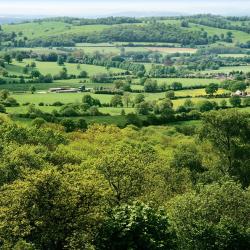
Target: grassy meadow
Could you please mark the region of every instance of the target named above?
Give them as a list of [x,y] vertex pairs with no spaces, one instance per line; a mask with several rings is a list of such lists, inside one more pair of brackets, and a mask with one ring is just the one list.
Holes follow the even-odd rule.
[[[64,67],[66,67],[69,74],[73,74],[78,75],[81,71],[85,71],[87,72],[89,76],[96,74],[107,73],[119,73],[124,72],[124,70],[115,68],[111,68],[107,70],[105,67],[93,65],[81,64],[79,69],[77,68],[78,64],[70,63],[64,63],[64,65],[63,66],[59,66],[56,62],[43,62],[35,61],[36,64],[36,68],[43,74],[50,74],[55,75],[59,73],[62,69]],[[22,62],[18,62],[14,61],[13,65],[10,66],[9,71],[10,72],[14,72],[12,73],[18,72],[22,75],[22,70],[25,66],[25,65],[29,64],[35,60],[29,59],[27,59]]]

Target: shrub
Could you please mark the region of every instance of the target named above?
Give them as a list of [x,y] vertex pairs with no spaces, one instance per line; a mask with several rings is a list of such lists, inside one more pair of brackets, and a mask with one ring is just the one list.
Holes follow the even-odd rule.
[[230,104],[234,107],[240,107],[241,105],[241,98],[238,96],[232,96],[229,100]]
[[32,126],[37,127],[35,128],[39,128],[47,122],[42,118],[35,118],[32,122]]
[[126,118],[126,124],[128,125],[132,124],[130,125],[136,125],[134,126],[141,127],[142,125],[142,121],[139,117],[139,116],[133,113],[131,113],[127,115]]
[[0,113],[6,113],[6,109],[4,105],[2,104],[0,104]]
[[63,119],[62,119],[60,123],[65,129],[66,132],[71,132],[75,130],[76,128],[76,124],[74,120],[67,118]]

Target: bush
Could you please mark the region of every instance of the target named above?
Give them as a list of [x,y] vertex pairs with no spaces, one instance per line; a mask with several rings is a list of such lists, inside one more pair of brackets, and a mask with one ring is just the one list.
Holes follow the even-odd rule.
[[229,100],[230,104],[234,107],[240,107],[241,105],[241,98],[238,96],[232,96]]
[[196,104],[198,105],[196,105],[198,110],[201,112],[205,112],[216,109],[218,108],[218,104],[215,102],[211,102],[207,100],[203,101],[201,101]]
[[65,105],[65,104],[59,101],[57,101],[53,103],[52,102],[51,106],[61,106]]
[[79,111],[78,111],[72,107],[66,107],[66,108],[60,111],[61,116],[70,117],[75,117],[79,116]]
[[250,97],[247,97],[243,99],[243,106],[249,107],[250,105]]
[[15,107],[19,106],[19,103],[16,101],[17,100],[11,97],[9,97],[2,103],[7,107]]
[[2,104],[0,104],[0,113],[6,113],[6,109],[4,105]]
[[78,129],[82,130],[86,130],[88,126],[87,125],[87,124],[85,120],[81,118],[82,119],[77,120],[76,125]]
[[42,118],[35,118],[32,122],[32,126],[37,127],[35,128],[39,128],[47,122]]
[[139,116],[133,113],[131,113],[127,115],[126,118],[126,124],[128,125],[132,124],[130,125],[136,125],[134,126],[141,127],[142,125],[142,121],[139,117]]
[[71,132],[75,130],[76,128],[76,124],[74,120],[67,118],[63,119],[62,119],[60,123],[65,129],[65,132]]
[[98,233],[98,236],[95,241],[96,249],[105,249],[109,250],[114,249],[141,249],[146,250],[169,249],[173,249],[175,237],[173,233],[171,232],[167,216],[161,211],[159,211],[144,204],[138,202],[131,205],[124,205],[113,209],[108,217],[104,220]]

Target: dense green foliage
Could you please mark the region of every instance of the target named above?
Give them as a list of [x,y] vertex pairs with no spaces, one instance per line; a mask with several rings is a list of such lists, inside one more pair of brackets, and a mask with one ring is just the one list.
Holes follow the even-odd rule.
[[[248,215],[250,211],[249,180],[249,116],[233,110],[228,111],[215,111],[205,114],[201,128],[197,130],[186,127],[152,127],[137,129],[132,126],[122,129],[112,126],[91,125],[86,132],[78,131],[66,134],[60,125],[55,125],[40,121],[34,122],[32,127],[23,127],[16,125],[5,116],[1,116],[0,135],[1,144],[0,185],[0,246],[4,249],[162,249],[246,249],[250,242]],[[67,124],[71,125],[66,119],[61,125]],[[85,102],[91,99],[85,96]]]

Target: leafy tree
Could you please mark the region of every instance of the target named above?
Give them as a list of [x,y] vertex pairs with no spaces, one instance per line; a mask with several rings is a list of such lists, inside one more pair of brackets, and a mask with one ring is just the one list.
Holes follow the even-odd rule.
[[64,61],[65,61],[63,57],[62,56],[58,56],[57,63],[60,67],[61,66],[64,65]]
[[16,60],[19,62],[22,62],[23,61],[23,57],[22,54],[18,53],[16,56]]
[[249,193],[241,189],[240,185],[230,181],[227,181],[222,184],[216,184],[208,185],[200,189],[200,191],[185,194],[179,197],[174,198],[170,208],[169,216],[172,224],[175,229],[177,236],[177,249],[198,249],[202,250],[213,249],[246,249],[250,242],[249,231],[249,226],[248,214],[250,213],[250,209],[249,205],[250,199]]
[[189,26],[189,25],[188,21],[184,20],[181,22],[181,27],[188,28]]
[[119,107],[117,106],[123,107],[123,104],[121,95],[115,95],[111,98],[110,105],[113,107]]
[[231,175],[239,178],[244,185],[249,185],[250,181],[249,176],[249,168],[247,167],[249,162],[249,141],[250,129],[248,119],[246,114],[238,112],[238,110],[230,110],[212,111],[204,115],[202,121],[202,128],[200,134],[201,138],[209,140],[213,146],[220,156],[220,158],[222,161],[221,166],[221,170],[224,174],[227,173]]
[[33,62],[31,62],[30,67],[32,68],[36,68],[36,64],[33,60]]
[[32,126],[36,127],[37,128],[41,128],[42,126],[43,125],[47,122],[42,118],[35,118],[32,122]]
[[81,68],[81,66],[79,62],[77,65],[77,70],[80,70]]
[[140,103],[135,105],[136,110],[138,114],[144,115],[148,115],[149,113],[152,109],[152,107],[150,103],[145,101],[144,101]]
[[137,104],[143,102],[145,100],[145,96],[142,94],[138,94],[135,96],[134,103]]
[[193,182],[195,182],[199,173],[201,173],[205,171],[205,169],[202,165],[202,158],[200,153],[199,153],[197,148],[195,144],[186,144],[182,143],[175,149],[173,153],[173,157],[170,165],[178,169],[188,168],[192,174],[192,178]]
[[64,127],[66,132],[72,132],[76,129],[76,125],[75,121],[69,118],[65,118],[61,120],[60,124]]
[[34,85],[33,84],[30,88],[31,95],[32,93],[33,95],[36,91],[36,89]]
[[114,84],[116,89],[119,89],[123,87],[124,83],[122,80],[116,80],[112,83]]
[[72,170],[63,174],[52,168],[47,168],[34,174],[29,173],[26,177],[11,184],[5,186],[1,189],[0,210],[1,226],[0,230],[1,246],[9,245],[11,250],[21,239],[34,245],[35,249],[82,249],[87,248],[87,245],[91,243],[91,232],[100,219],[102,207],[109,190],[105,186],[105,180],[94,171],[90,170],[86,171],[77,171]]
[[88,77],[88,73],[85,71],[81,71],[79,75],[79,78],[87,78]]
[[232,106],[235,107],[240,107],[241,105],[241,98],[238,96],[233,96],[231,97],[230,97],[229,101]]
[[30,73],[29,72],[29,69],[26,65],[23,69],[23,73],[26,74]]
[[184,107],[190,110],[194,107],[194,104],[191,99],[186,99],[184,103]]
[[201,101],[196,104],[197,108],[200,112],[205,112],[210,111],[214,109],[217,109],[218,106],[216,102],[205,100],[203,101]]
[[155,152],[151,146],[143,145],[139,143],[131,143],[117,142],[115,147],[107,148],[105,154],[95,163],[97,168],[104,176],[109,184],[113,195],[112,202],[118,205],[129,202],[137,197],[141,196],[144,190],[145,182],[146,181],[145,177],[146,165],[148,168],[150,164],[154,162],[155,158]]
[[32,70],[31,73],[31,77],[34,78],[38,78],[41,74],[38,70]]
[[227,102],[224,98],[222,101],[221,99],[220,106],[222,108],[226,108],[227,106]]
[[167,217],[163,211],[158,211],[145,204],[137,202],[130,205],[125,205],[113,209],[108,215],[107,219],[102,224],[101,228],[100,228],[95,241],[96,249],[105,249],[110,250],[121,249],[119,250],[136,249],[152,250],[161,249],[173,249],[175,237],[173,233],[171,232]]
[[244,106],[249,107],[250,105],[250,98],[248,97],[247,97],[243,99],[243,104]]
[[175,97],[175,92],[171,90],[170,90],[166,92],[165,97],[169,99],[174,99]]
[[211,83],[207,85],[205,89],[206,94],[211,95],[212,95],[217,92],[219,87],[218,84],[214,83]]
[[144,84],[144,91],[146,92],[150,92],[152,93],[157,91],[158,87],[157,82],[156,80],[149,79],[148,78]]
[[6,113],[6,109],[4,105],[0,103],[0,113]]
[[97,116],[101,114],[96,106],[91,106],[93,107],[90,107],[88,111],[89,115],[93,116]]
[[5,89],[1,91],[0,94],[0,99],[2,100],[6,100],[10,95],[9,91]]
[[85,120],[81,118],[82,119],[78,119],[76,123],[77,128],[84,131],[86,130],[88,126]]
[[66,67],[63,67],[61,71],[59,73],[59,78],[62,79],[67,79],[68,77],[68,72]]
[[142,121],[138,115],[133,113],[130,113],[126,115],[126,124],[131,125],[129,124],[134,125],[138,127],[141,127],[142,125]]
[[154,109],[155,114],[160,114],[163,118],[168,119],[174,118],[173,117],[174,112],[173,109],[173,104],[171,100],[166,98],[162,100],[157,102],[154,108]]
[[173,82],[171,85],[171,88],[174,90],[180,90],[184,87],[182,87],[182,83],[177,82]]
[[83,96],[82,100],[83,104],[87,104],[88,107],[97,106],[101,106],[100,100],[98,99],[93,98],[91,95],[87,94]]
[[131,98],[130,93],[126,92],[124,93],[122,99],[123,97],[123,101],[126,107],[128,108],[130,103],[131,103]]
[[5,54],[4,56],[4,60],[9,64],[12,62],[12,58],[9,54]]
[[230,90],[233,92],[235,92],[239,90],[240,91],[245,91],[247,87],[246,83],[242,82],[237,82],[233,83],[230,87]]

